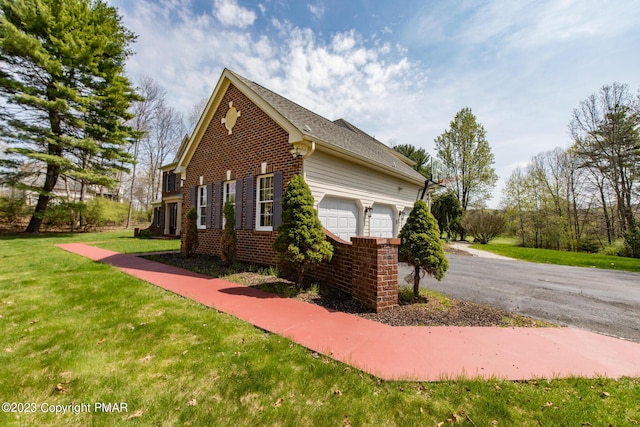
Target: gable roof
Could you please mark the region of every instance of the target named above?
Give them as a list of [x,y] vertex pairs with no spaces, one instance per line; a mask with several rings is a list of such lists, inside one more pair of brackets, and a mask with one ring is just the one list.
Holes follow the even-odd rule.
[[189,141],[189,147],[185,149],[178,165],[186,167],[203,133],[220,103],[223,94],[231,83],[261,108],[290,134],[289,142],[305,140],[312,141],[317,145],[355,160],[377,166],[391,174],[396,174],[420,184],[424,183],[426,179],[411,167],[412,161],[387,146],[343,119],[331,121],[260,85],[232,71],[225,69]]

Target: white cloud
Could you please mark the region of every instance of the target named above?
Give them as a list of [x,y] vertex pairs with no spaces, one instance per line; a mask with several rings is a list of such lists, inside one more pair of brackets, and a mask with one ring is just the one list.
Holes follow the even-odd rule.
[[318,19],[322,18],[325,12],[325,8],[323,4],[321,3],[318,3],[314,4],[307,4],[307,6],[311,13]]
[[226,26],[233,27],[245,28],[252,25],[256,19],[256,15],[254,11],[242,7],[238,5],[237,0],[214,0],[214,15],[218,20],[221,23]]
[[137,53],[128,63],[128,72],[135,80],[144,75],[150,75],[167,90],[169,101],[181,111],[188,111],[193,104],[211,93],[223,68],[227,67],[330,119],[343,117],[386,142],[393,138],[402,143],[412,142],[402,130],[402,124],[411,120],[412,115],[419,113],[419,98],[425,79],[416,65],[397,49],[391,49],[388,43],[369,47],[356,30],[334,33],[330,40],[321,39],[311,29],[299,27],[290,22],[271,18],[271,26],[276,33],[268,31],[258,34],[236,27],[220,28],[216,22],[222,3],[217,1],[214,15],[203,12],[197,14],[175,0],[166,0],[158,4],[147,0],[142,0],[122,10],[126,26],[140,36],[134,48]]

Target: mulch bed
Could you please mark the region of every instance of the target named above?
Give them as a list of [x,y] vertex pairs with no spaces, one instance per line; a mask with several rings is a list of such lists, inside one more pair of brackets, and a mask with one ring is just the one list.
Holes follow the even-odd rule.
[[423,297],[414,302],[400,301],[400,305],[384,313],[373,313],[349,295],[330,287],[321,285],[310,290],[298,290],[294,282],[289,279],[266,274],[257,267],[247,266],[236,264],[233,269],[221,266],[217,258],[206,256],[196,256],[189,258],[177,253],[169,253],[145,256],[150,259],[189,270],[273,292],[274,284],[296,299],[321,306],[328,309],[348,313],[392,326],[475,326],[530,327],[553,326],[547,323],[488,306],[441,296]]

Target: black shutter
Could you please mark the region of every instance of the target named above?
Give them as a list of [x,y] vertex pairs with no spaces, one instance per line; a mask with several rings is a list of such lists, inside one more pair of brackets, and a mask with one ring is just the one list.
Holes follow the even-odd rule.
[[213,186],[210,182],[206,187],[207,196],[206,215],[206,228],[211,228],[211,222],[212,204],[212,200]]
[[284,188],[283,187],[283,172],[279,171],[274,173],[274,189],[273,212],[273,218],[272,223],[274,231],[281,223],[282,221],[282,201]]
[[236,180],[235,209],[235,229],[241,229],[242,215],[242,208],[243,180],[241,177]]
[[221,215],[223,210],[222,199],[223,201],[222,186],[222,182],[215,182],[215,199],[214,222],[214,228],[218,229],[221,228]]
[[245,229],[249,230],[253,229],[254,213],[254,195],[255,191],[254,184],[254,176],[250,176],[246,178],[246,206]]
[[190,188],[190,207],[197,208],[197,187],[194,186]]

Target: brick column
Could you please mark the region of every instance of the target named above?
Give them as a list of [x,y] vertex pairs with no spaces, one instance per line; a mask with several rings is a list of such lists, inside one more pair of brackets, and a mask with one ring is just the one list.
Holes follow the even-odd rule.
[[390,309],[398,305],[398,247],[401,239],[394,238],[352,237],[352,296],[364,304],[369,308],[379,313]]

